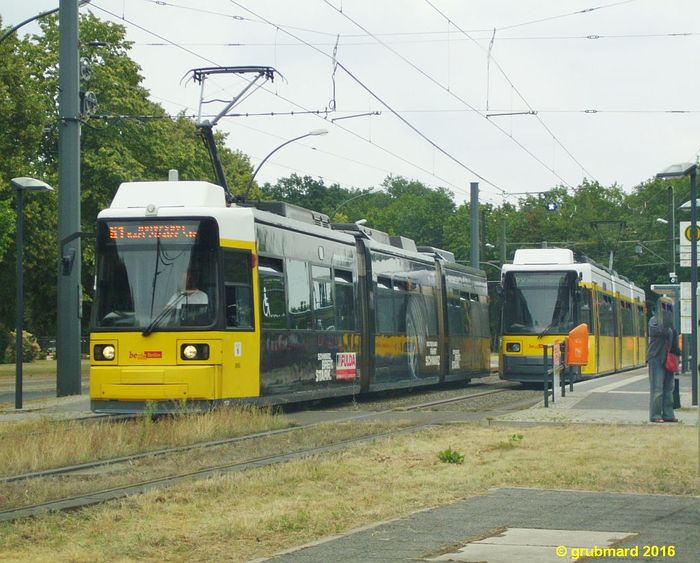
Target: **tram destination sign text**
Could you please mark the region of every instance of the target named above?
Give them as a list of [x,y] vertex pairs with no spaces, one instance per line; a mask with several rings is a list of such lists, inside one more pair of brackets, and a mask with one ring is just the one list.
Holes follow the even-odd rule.
[[130,222],[128,223],[109,223],[109,240],[130,240],[134,241],[143,240],[157,240],[157,239],[174,241],[177,240],[189,240],[196,239],[199,235],[198,223],[194,224],[176,223],[169,222],[144,224]]

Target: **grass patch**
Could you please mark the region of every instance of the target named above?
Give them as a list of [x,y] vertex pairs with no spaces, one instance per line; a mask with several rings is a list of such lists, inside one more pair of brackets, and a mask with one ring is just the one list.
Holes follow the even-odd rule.
[[47,419],[25,421],[0,426],[0,449],[4,452],[0,459],[0,475],[4,476],[132,454],[172,446],[177,446],[243,435],[290,426],[287,420],[269,409],[239,407],[217,409],[205,414],[183,413],[154,420],[147,414],[137,419],[119,423],[111,422],[100,422],[84,424],[74,421],[58,421]]
[[[384,432],[406,426],[401,421],[385,423],[371,422],[361,423],[325,424],[297,430],[289,434],[283,433],[211,448],[197,448],[161,457],[147,457],[124,464],[120,464],[83,470],[68,476],[52,476],[34,480],[13,482],[3,485],[3,493],[0,497],[0,510],[4,510],[128,485],[197,470],[228,465],[335,443],[349,439]],[[307,478],[313,480],[318,476],[312,471]]]
[[[0,540],[5,558],[12,560],[110,561],[115,560],[248,560],[372,522],[402,516],[423,508],[444,504],[500,486],[510,486],[687,495],[697,494],[697,429],[679,426],[641,427],[602,425],[597,428],[579,425],[520,429],[516,447],[498,447],[502,443],[513,443],[513,429],[462,425],[452,425],[411,435],[404,435],[332,454],[238,474],[231,474],[146,494],[90,509],[0,525]],[[464,464],[441,463],[435,452],[448,447],[465,455]]]
[[[24,362],[22,365],[23,376],[30,377],[51,377],[55,378],[57,371],[57,360],[37,360],[33,362]],[[14,362],[9,364],[0,364],[0,382],[5,378],[10,378],[10,384],[15,382],[11,378],[15,378],[15,372],[16,366]],[[83,359],[81,362],[81,374],[87,376],[89,372],[89,360]]]

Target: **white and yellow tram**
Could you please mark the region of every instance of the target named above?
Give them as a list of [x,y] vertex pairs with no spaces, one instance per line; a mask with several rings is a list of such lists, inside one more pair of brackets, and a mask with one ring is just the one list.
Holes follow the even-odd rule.
[[110,207],[98,215],[96,288],[92,314],[90,392],[92,410],[134,412],[148,408],[160,413],[184,405],[198,409],[235,402],[281,403],[470,379],[488,374],[490,364],[487,289],[484,272],[459,265],[449,253],[437,249],[416,247],[415,242],[357,225],[330,225],[327,216],[284,203],[262,202],[252,205],[228,204],[222,187],[204,182],[138,182],[121,184]]
[[503,306],[501,332],[499,374],[502,379],[524,382],[541,382],[543,377],[543,345],[563,340],[574,327],[582,323],[587,324],[589,329],[589,348],[588,363],[580,368],[580,377],[592,376],[630,369],[644,365],[646,360],[646,339],[647,331],[645,293],[629,280],[567,249],[517,249],[512,264],[505,264],[502,269]]

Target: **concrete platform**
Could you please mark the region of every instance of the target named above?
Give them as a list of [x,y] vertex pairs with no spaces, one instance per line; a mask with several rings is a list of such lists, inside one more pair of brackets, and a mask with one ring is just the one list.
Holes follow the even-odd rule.
[[[567,385],[565,397],[556,397],[553,403],[550,398],[548,409],[544,407],[544,399],[532,408],[496,417],[495,422],[514,423],[594,423],[637,424],[644,425],[649,424],[649,388],[647,368],[642,368],[574,384],[574,391],[570,393]],[[678,375],[680,392],[681,408],[674,410],[680,424],[697,426],[698,422],[698,406],[692,406],[690,373]]]
[[[342,536],[330,538],[258,561],[317,563],[332,561],[386,563],[402,561],[479,561],[517,563],[549,561],[576,561],[575,555],[593,554],[595,549],[616,548],[619,555],[599,559],[609,561],[667,561],[695,563],[700,552],[700,498],[648,495],[521,489],[496,489],[483,496],[471,498],[446,506],[418,512],[407,517],[356,530]],[[661,551],[675,555],[660,556]]]

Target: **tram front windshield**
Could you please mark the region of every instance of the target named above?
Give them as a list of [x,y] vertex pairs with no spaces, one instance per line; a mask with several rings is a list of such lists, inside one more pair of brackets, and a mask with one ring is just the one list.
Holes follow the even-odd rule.
[[93,321],[94,328],[142,330],[145,336],[156,330],[171,329],[193,329],[211,326],[216,319],[217,285],[216,249],[218,237],[214,219],[181,219],[175,220],[137,219],[100,221],[98,228],[96,292]]
[[504,294],[503,313],[505,334],[530,334],[534,335],[557,334],[566,334],[574,328],[574,309],[577,274],[573,272],[524,272],[507,272],[504,281]]

